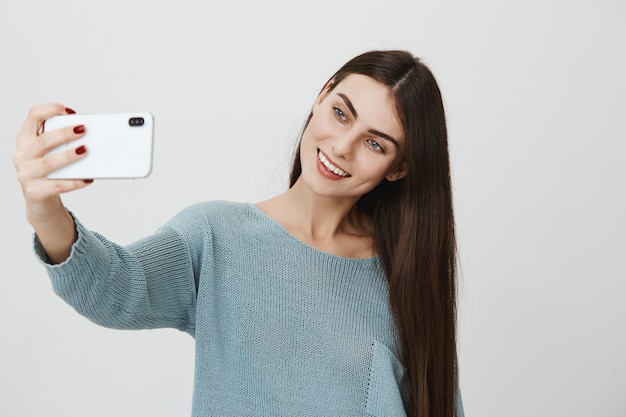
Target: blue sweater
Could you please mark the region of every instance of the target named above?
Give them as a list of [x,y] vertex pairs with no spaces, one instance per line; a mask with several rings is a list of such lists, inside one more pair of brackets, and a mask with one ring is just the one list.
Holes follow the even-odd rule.
[[216,201],[194,205],[182,211],[153,235],[124,247],[115,244],[98,234],[90,232],[76,219],[78,238],[68,259],[59,265],[45,264],[45,253],[36,238],[34,248],[46,266],[56,293],[83,315],[100,325],[121,329],[176,328],[195,336],[196,350],[193,416],[404,416],[405,387],[403,383],[403,368],[398,359],[395,329],[389,307],[387,286],[378,258],[348,259],[322,252],[299,241],[253,205]]

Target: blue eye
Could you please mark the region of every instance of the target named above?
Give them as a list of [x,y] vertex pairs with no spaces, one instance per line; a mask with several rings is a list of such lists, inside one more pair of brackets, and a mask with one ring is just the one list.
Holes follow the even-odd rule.
[[345,121],[346,119],[346,117],[344,113],[341,109],[335,107],[334,110],[336,117],[340,119]]
[[371,148],[376,151],[379,152],[384,152],[384,150],[375,140],[369,139],[367,141]]

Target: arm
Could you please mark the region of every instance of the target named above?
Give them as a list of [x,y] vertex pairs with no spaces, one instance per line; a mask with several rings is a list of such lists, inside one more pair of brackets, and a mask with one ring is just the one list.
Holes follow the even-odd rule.
[[[189,262],[189,254],[181,235],[172,229],[155,234],[152,238],[124,248],[88,231],[73,218],[63,205],[60,194],[80,189],[90,184],[91,180],[50,180],[46,177],[50,172],[84,158],[88,151],[82,146],[49,156],[49,151],[62,144],[75,140],[84,134],[85,126],[76,126],[43,132],[44,121],[57,114],[70,114],[75,112],[59,104],[44,104],[31,109],[17,137],[17,149],[13,159],[26,204],[26,217],[36,233],[36,250],[48,269],[56,292],[87,317],[105,326],[124,328],[173,327],[188,331],[193,325],[193,308],[195,301],[194,275]],[[150,249],[157,255],[150,258]],[[158,251],[169,250],[167,255]]]
[[89,231],[76,219],[77,239],[67,259],[60,264],[51,265],[45,262],[45,254],[39,240],[35,239],[35,249],[46,267],[52,282],[54,291],[82,315],[102,326],[125,329],[135,329],[171,327],[194,334],[196,290],[195,280],[197,264],[197,253],[189,250],[189,239],[195,239],[184,231],[170,226],[163,227],[155,234],[124,247],[111,242],[101,235]]

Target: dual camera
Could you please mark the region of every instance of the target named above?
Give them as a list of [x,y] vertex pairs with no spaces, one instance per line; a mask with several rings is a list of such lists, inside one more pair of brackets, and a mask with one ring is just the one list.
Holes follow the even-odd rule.
[[132,127],[144,126],[145,121],[143,117],[133,117],[129,119],[128,124]]

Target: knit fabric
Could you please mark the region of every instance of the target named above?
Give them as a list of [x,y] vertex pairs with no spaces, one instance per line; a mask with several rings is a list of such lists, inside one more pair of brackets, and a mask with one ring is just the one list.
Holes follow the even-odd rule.
[[403,382],[404,371],[399,361],[395,330],[389,307],[387,286],[378,258],[348,259],[322,252],[299,241],[280,225],[251,204],[214,201],[194,205],[182,211],[153,235],[124,247],[88,230],[75,219],[78,236],[69,258],[59,265],[45,264],[45,253],[36,238],[34,248],[49,272],[55,292],[83,315],[99,325],[122,329],[175,328],[195,336],[196,362],[192,416],[405,416],[403,401],[407,398]]

